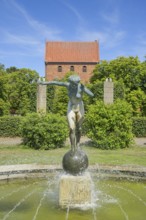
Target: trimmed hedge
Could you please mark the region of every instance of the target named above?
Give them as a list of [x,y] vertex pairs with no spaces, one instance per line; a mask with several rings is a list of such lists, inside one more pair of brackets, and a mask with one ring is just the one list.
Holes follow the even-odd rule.
[[[25,120],[25,117],[19,116],[2,116],[4,117],[0,117],[0,137],[11,137],[22,136],[20,129],[22,121],[23,120]],[[132,130],[133,134],[137,137],[146,137],[146,117],[134,117],[132,120]],[[86,118],[85,116],[85,120],[83,124],[83,134],[86,135],[87,133],[88,128],[85,126],[86,122]],[[64,122],[65,124],[67,123],[65,122]]]
[[84,125],[87,132],[87,136],[91,139],[96,147],[102,149],[115,149],[129,147],[131,144],[133,140],[132,127],[132,120],[131,118],[132,114],[132,110],[130,105],[126,102],[121,100],[117,100],[114,104],[109,105],[105,105],[103,102],[99,101],[89,107],[88,111],[86,115],[85,123]]
[[20,128],[21,120],[22,122],[22,117],[20,116],[2,116],[4,117],[0,117],[0,136],[3,137],[10,137],[21,136]]
[[132,127],[133,134],[137,137],[146,137],[146,117],[134,117],[133,120],[133,127],[132,125],[133,129]]
[[32,148],[37,149],[43,149],[47,150],[52,149],[59,148],[64,146],[64,143],[68,135],[68,127],[67,122],[65,117],[61,117],[60,115],[56,114],[48,114],[46,115],[34,113],[25,117],[22,123],[22,128],[21,128],[23,140],[25,145]]

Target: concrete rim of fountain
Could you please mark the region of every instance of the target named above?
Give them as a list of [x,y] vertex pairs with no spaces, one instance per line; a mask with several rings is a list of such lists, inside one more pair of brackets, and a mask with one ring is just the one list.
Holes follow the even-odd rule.
[[[46,177],[46,174],[56,172],[62,172],[63,174],[63,170],[61,166],[53,165],[48,165],[28,164],[18,165],[20,164],[16,165],[6,165],[0,166],[0,180],[6,180],[22,178],[31,178]],[[89,172],[92,172],[93,176],[98,174],[98,176],[105,175],[112,177],[125,178],[130,177],[130,178],[146,180],[146,167],[138,166],[119,166],[101,165],[97,164],[95,165],[91,165],[88,169]]]

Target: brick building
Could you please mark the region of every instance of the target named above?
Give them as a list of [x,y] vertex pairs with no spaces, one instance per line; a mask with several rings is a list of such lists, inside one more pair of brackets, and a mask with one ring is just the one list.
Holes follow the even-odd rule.
[[45,76],[48,81],[52,80],[56,78],[60,79],[65,76],[66,73],[70,71],[76,72],[81,78],[82,82],[88,82],[91,76],[96,64],[99,63],[99,45],[97,41],[91,42],[58,42],[48,41],[46,42],[45,53]]

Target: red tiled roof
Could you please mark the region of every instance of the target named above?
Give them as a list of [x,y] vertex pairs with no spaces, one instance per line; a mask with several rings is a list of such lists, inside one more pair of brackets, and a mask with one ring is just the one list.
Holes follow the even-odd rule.
[[45,61],[46,62],[97,62],[95,63],[99,62],[99,46],[97,41],[91,42],[57,42],[49,41],[47,42],[46,42]]

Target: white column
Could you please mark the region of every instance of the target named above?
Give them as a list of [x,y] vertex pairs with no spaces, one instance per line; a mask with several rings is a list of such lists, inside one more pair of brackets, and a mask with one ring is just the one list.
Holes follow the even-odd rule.
[[43,85],[39,84],[37,88],[37,113],[43,112],[46,113],[46,90],[47,86],[45,85]]
[[112,104],[114,100],[114,85],[111,78],[108,78],[104,83],[104,103],[107,104]]

